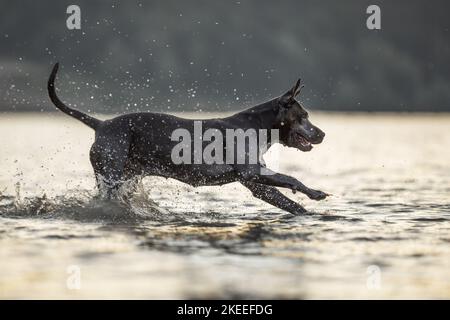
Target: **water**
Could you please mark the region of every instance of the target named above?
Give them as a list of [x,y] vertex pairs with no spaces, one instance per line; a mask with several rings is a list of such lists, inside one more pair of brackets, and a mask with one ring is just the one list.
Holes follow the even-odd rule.
[[[58,114],[4,114],[0,116],[0,279],[0,298],[450,298],[450,115],[340,115],[313,113],[312,120],[327,133],[324,143],[309,153],[278,147],[281,154],[280,171],[297,177],[307,185],[334,194],[325,201],[315,202],[299,194],[285,193],[303,203],[310,213],[300,216],[290,215],[251,197],[251,193],[236,183],[221,187],[193,188],[169,179],[146,178],[131,207],[95,200],[94,180],[88,159],[88,149],[93,140],[93,131],[72,119]],[[267,163],[273,166],[277,150],[272,150]]]

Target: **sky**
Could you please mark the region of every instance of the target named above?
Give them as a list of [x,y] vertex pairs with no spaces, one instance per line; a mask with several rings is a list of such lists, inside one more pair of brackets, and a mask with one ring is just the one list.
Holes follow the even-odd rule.
[[[177,0],[155,1],[12,1],[0,0],[0,111],[55,111],[46,94],[46,82],[53,64],[58,61],[61,65],[56,84],[61,99],[83,111],[106,113],[149,111],[229,111],[247,108],[282,94],[301,77],[305,86],[299,99],[308,109],[338,111],[416,111],[427,112],[450,111],[450,20],[447,16],[450,11],[450,2],[437,0],[423,1],[414,0],[380,1],[351,0],[289,1],[221,1]],[[381,30],[368,30],[366,7],[374,3],[381,8]],[[79,5],[81,12],[81,30],[68,30],[66,8],[72,4]]]

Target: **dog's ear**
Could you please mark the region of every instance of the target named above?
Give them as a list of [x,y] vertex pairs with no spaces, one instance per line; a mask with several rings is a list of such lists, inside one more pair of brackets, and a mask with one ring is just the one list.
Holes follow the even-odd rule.
[[284,94],[280,97],[280,101],[283,105],[288,106],[290,101],[292,101],[300,92],[301,88],[305,87],[304,86],[299,84],[301,84],[301,79],[299,78],[294,86]]

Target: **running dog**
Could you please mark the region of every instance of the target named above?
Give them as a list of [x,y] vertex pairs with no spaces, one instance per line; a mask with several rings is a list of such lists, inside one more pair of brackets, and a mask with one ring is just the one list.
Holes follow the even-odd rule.
[[[262,160],[252,163],[246,163],[175,164],[171,157],[173,149],[178,142],[171,139],[174,130],[182,128],[194,133],[194,120],[158,113],[134,113],[122,115],[108,120],[102,121],[69,107],[58,98],[54,84],[59,65],[56,62],[48,81],[48,92],[51,100],[57,108],[95,130],[95,141],[90,150],[90,161],[93,167],[98,188],[108,198],[117,197],[119,191],[124,184],[134,186],[143,176],[159,176],[176,179],[193,186],[221,185],[233,182],[239,182],[251,191],[254,196],[276,207],[294,214],[305,213],[304,208],[281,193],[276,187],[287,188],[294,192],[298,191],[315,200],[321,200],[327,197],[327,193],[309,188],[298,180],[290,176],[274,172],[267,168]],[[225,138],[227,129],[279,130],[279,141],[268,140],[267,149],[274,143],[278,142],[285,146],[292,147],[305,152],[310,151],[314,144],[319,144],[323,141],[325,133],[310,122],[308,113],[296,99],[302,87],[299,79],[293,87],[281,96],[225,118],[201,120],[203,130],[213,129],[219,130]],[[225,150],[236,146],[224,143]]]

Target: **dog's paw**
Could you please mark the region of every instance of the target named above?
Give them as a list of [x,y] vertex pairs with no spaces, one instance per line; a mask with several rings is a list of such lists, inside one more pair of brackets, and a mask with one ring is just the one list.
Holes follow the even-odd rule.
[[312,190],[312,189],[308,191],[307,195],[310,199],[319,201],[325,199],[325,198],[330,195],[326,193],[319,190]]

